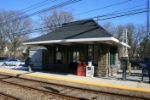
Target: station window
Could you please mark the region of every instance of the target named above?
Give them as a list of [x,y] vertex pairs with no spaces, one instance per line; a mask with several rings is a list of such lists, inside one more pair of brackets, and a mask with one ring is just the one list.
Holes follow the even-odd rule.
[[61,63],[62,61],[61,50],[60,52],[59,48],[56,48],[56,63]]
[[93,64],[97,64],[98,62],[98,46],[96,45],[89,45],[88,48],[88,59],[92,58],[93,62],[92,60]]
[[94,64],[98,64],[98,46],[94,46],[94,57],[93,62]]
[[88,48],[88,61],[91,60],[92,60],[92,64],[93,62],[93,45],[89,45]]
[[88,58],[93,58],[93,46],[89,45],[91,46],[88,46]]
[[114,47],[110,47],[110,64],[111,66],[116,64],[116,48]]
[[80,57],[79,52],[80,51],[74,51],[73,54],[73,62],[78,62],[79,60],[79,55]]

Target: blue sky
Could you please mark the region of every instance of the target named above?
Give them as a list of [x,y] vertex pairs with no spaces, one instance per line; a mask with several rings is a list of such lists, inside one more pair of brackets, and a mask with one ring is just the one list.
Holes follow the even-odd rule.
[[[135,8],[133,9],[145,8],[147,7],[147,0],[81,0],[81,1],[76,3],[65,6],[64,8],[69,10],[74,9],[73,12],[74,15],[76,15],[75,17],[79,18],[80,20],[90,18],[97,16],[103,15],[107,14],[106,15],[119,10],[126,11],[125,9],[132,10],[134,10],[130,8],[132,8],[138,6],[140,7]],[[47,0],[45,0],[0,0],[0,9],[9,10],[15,10],[19,11],[25,8],[27,8],[33,5],[42,2]],[[121,17],[113,19],[105,20],[100,20],[99,23],[102,24],[106,22],[111,22],[116,25],[121,24],[131,23],[136,24],[144,24],[146,27],[147,13],[143,13],[141,14],[137,14],[137,15]],[[39,10],[46,8],[51,7],[54,5],[67,1],[68,0],[48,0],[46,1],[49,2],[56,1],[52,3],[47,3],[48,4],[37,9],[27,12],[25,13],[30,14]],[[89,13],[83,14],[79,14],[82,13],[93,10],[94,9],[100,9]],[[37,15],[33,17],[30,17],[35,20],[38,20],[35,18],[38,18]]]
[[[73,14],[80,19],[84,19],[89,18],[106,14],[112,13],[112,12],[125,9],[130,8],[141,5],[144,5],[139,7],[140,8],[146,8],[147,6],[147,0],[81,0],[81,1],[74,4],[73,4],[63,7],[69,10],[70,9],[74,9],[74,10]],[[0,0],[0,9],[9,10],[21,10],[25,8],[29,7],[40,2],[45,1],[43,0]],[[116,24],[125,23],[146,24],[146,13],[142,13],[144,14],[138,14],[133,16],[129,16],[123,17],[107,20],[100,21],[100,23],[103,22],[108,21],[112,22]],[[68,1],[66,0],[56,0],[55,2],[51,3],[37,9],[33,10],[29,12],[26,12],[29,14],[33,12],[38,11],[38,10],[53,6],[54,5],[63,2]],[[89,11],[95,9],[97,9],[100,8],[102,9],[98,10],[85,14],[79,15],[75,15],[78,14]],[[120,3],[122,2],[126,2],[121,4],[115,5],[107,8],[103,8],[114,4]],[[54,0],[46,0],[50,2]],[[129,10],[131,9],[127,9]]]

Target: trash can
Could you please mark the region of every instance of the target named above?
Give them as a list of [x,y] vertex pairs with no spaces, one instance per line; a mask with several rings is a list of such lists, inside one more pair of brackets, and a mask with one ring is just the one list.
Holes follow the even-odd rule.
[[29,64],[28,66],[28,70],[29,72],[33,72],[33,64]]
[[142,77],[141,82],[143,82],[143,77],[148,77],[149,79],[149,84],[150,82],[150,66],[147,65],[143,63],[139,64],[142,66]]
[[81,63],[80,61],[77,66],[77,76],[82,76],[83,68],[82,64]]
[[83,70],[82,75],[85,76],[86,76],[86,63],[84,61],[82,65],[83,66]]

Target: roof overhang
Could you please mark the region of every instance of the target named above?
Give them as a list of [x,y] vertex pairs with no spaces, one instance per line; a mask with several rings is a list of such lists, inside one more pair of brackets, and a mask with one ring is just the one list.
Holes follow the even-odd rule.
[[30,42],[25,42],[22,44],[29,45],[51,45],[56,44],[67,45],[71,45],[72,43],[85,44],[92,44],[96,42],[97,43],[103,43],[112,45],[121,46],[123,45],[129,48],[130,48],[130,46],[122,42],[121,42],[117,39],[113,37],[103,37],[99,38],[85,38],[73,39],[69,39],[55,40],[40,41]]

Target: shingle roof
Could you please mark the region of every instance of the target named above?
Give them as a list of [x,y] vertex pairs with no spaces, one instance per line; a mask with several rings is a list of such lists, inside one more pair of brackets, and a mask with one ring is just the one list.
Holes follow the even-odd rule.
[[93,20],[80,20],[82,21],[77,21],[68,23],[61,25],[63,26],[49,33],[39,37],[31,39],[25,42],[25,43],[28,42],[36,42],[40,41],[55,40],[70,39],[74,39],[89,38],[107,37],[111,37],[113,36],[109,33],[99,25]]

